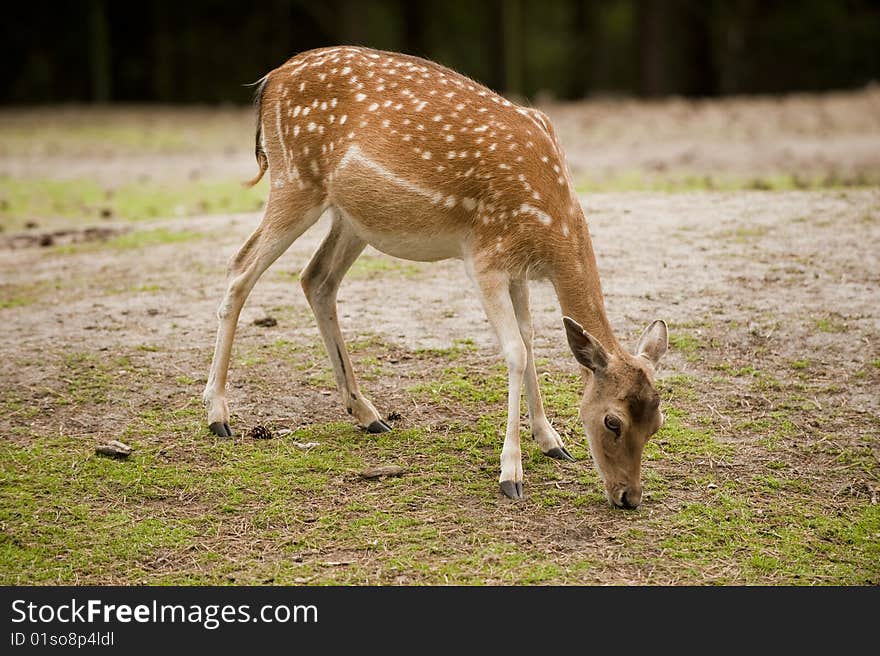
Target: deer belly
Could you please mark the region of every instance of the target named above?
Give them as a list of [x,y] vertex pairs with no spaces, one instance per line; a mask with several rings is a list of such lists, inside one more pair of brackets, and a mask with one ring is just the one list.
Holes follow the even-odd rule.
[[363,156],[355,146],[340,163],[329,187],[329,202],[338,208],[357,234],[376,249],[398,258],[421,261],[434,261],[462,256],[462,236],[466,233],[465,223],[450,196],[426,184],[418,183],[393,172]]
[[339,206],[345,219],[362,239],[379,251],[398,258],[417,261],[435,261],[452,258],[460,258],[462,250],[461,241],[457,236],[446,233],[432,234],[399,226],[400,223],[405,223],[405,217],[396,216],[395,228],[391,229],[381,217],[367,216],[351,211],[343,206]]

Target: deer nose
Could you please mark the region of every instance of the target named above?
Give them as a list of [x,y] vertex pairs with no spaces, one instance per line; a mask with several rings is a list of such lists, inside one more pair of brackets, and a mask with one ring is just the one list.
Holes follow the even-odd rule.
[[640,488],[629,488],[631,489],[626,489],[621,493],[620,506],[626,509],[633,509],[637,508],[641,501],[642,492]]

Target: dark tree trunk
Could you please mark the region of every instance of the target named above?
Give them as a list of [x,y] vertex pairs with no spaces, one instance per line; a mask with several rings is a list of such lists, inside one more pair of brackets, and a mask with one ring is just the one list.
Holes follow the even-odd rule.
[[425,36],[424,32],[425,24],[424,16],[425,12],[425,2],[413,2],[410,0],[400,0],[401,6],[401,12],[404,32],[403,37],[403,50],[408,53],[418,56],[424,56],[425,52]]
[[521,0],[507,0],[502,3],[501,19],[503,26],[503,40],[505,81],[504,90],[511,95],[524,96],[523,28],[523,9]]
[[153,4],[153,46],[152,69],[153,89],[156,99],[162,102],[172,102],[175,98],[174,80],[175,76],[175,67],[174,46],[169,17],[169,9],[167,0],[159,0]]
[[570,81],[567,94],[571,98],[581,98],[589,94],[590,84],[590,57],[594,39],[592,27],[591,4],[586,0],[573,0],[573,10],[571,44],[571,58],[569,64]]
[[112,93],[111,54],[107,14],[104,0],[91,0],[89,4],[89,49],[92,86],[92,101],[101,103],[110,101]]
[[667,35],[665,13],[668,9],[668,4],[661,0],[640,0],[638,3],[637,18],[638,50],[639,62],[639,91],[642,96],[651,97],[660,96],[667,92],[668,85],[667,70]]

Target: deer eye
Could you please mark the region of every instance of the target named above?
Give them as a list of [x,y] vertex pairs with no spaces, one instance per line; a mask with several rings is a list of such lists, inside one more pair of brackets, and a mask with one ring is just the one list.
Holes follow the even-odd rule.
[[612,415],[606,415],[604,419],[604,424],[607,429],[612,432],[619,436],[621,428],[621,424],[620,420],[616,417]]

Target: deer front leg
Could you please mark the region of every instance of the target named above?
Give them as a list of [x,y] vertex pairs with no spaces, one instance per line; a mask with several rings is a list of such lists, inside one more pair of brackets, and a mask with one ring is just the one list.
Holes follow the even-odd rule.
[[518,499],[523,497],[523,475],[520,438],[520,405],[523,377],[527,362],[526,348],[520,333],[511,296],[510,280],[506,273],[490,269],[482,270],[472,262],[468,262],[468,272],[477,285],[485,312],[497,336],[508,370],[508,413],[504,443],[501,455],[501,472],[499,480],[501,491],[510,498]]
[[364,398],[359,389],[338,321],[336,299],[342,278],[363,250],[366,244],[346,225],[340,211],[334,209],[334,220],[329,232],[301,275],[301,283],[307,299],[312,309],[329,357],[346,411],[362,426],[372,433],[390,432],[391,427],[381,419],[377,411],[368,399]]
[[520,332],[527,354],[527,362],[524,376],[530,423],[533,437],[538,443],[543,453],[550,457],[573,461],[574,459],[565,447],[561,437],[552,426],[546,416],[543,405],[536,370],[532,345],[534,332],[529,307],[529,296],[528,281],[524,279],[511,281],[511,296]]

